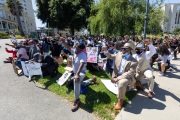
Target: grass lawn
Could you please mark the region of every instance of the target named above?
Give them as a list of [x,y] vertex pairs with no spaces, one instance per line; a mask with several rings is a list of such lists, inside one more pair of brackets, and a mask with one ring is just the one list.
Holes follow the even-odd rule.
[[[80,107],[85,110],[96,115],[98,118],[102,119],[113,120],[118,113],[120,111],[114,111],[113,108],[117,101],[117,99],[116,95],[115,95],[109,91],[108,91],[100,80],[102,78],[110,78],[110,76],[103,71],[95,72],[91,72],[87,71],[86,77],[85,80],[86,80],[93,77],[94,75],[97,77],[99,84],[100,85],[92,85],[88,86],[87,93],[84,95],[81,94],[80,96],[81,102],[82,102]],[[66,94],[67,89],[66,86],[67,85],[60,86],[60,85],[56,83],[56,81],[65,71],[64,69],[66,65],[64,64],[58,68],[59,73],[56,78],[51,79],[50,77],[46,77],[42,79],[38,79],[37,82],[38,82],[44,86],[44,87],[62,97],[70,101],[71,102],[73,102],[74,98],[73,90],[70,94]],[[136,94],[136,92],[129,92],[125,95],[127,96],[124,98],[126,105]]]

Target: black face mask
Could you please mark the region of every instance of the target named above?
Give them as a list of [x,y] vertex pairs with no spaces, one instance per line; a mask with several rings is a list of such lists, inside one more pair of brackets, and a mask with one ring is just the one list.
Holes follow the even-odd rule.
[[136,50],[136,52],[138,55],[142,53],[141,52],[140,50]]

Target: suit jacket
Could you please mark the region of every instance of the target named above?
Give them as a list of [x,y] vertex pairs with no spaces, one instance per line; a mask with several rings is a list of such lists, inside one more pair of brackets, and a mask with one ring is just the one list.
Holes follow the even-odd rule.
[[122,58],[122,52],[117,53],[116,55],[112,55],[108,53],[109,54],[106,54],[107,57],[115,60],[114,68],[112,76],[112,78],[116,78],[115,77],[119,80],[123,79],[127,79],[132,81],[135,75],[136,69],[136,68],[138,64],[137,60],[130,55],[128,59],[126,61],[124,67],[124,73],[121,75],[118,74],[119,70],[120,70],[120,66]]
[[[136,71],[138,74],[142,74],[147,70],[152,70],[151,66],[150,65],[149,60],[147,60],[145,54],[143,54],[140,58],[138,62],[138,65]],[[135,59],[137,56],[138,55],[135,55]]]

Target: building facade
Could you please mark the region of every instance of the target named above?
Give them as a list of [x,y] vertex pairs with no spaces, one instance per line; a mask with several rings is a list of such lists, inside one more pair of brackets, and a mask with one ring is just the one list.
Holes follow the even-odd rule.
[[164,33],[172,33],[176,28],[180,28],[180,3],[175,3],[171,4],[165,4],[162,9],[165,11],[165,17],[167,17],[167,21],[166,19],[165,21],[162,25],[162,29]]
[[[36,30],[35,18],[34,11],[32,7],[32,1],[30,0],[20,0],[21,4],[23,8],[22,16],[20,18],[22,26],[23,32],[24,30],[25,35],[30,35],[31,32],[35,32]],[[14,32],[16,28],[17,30],[18,28],[18,26],[16,16],[13,16],[10,12],[6,5],[6,0],[0,0],[0,30],[3,31],[10,32]]]

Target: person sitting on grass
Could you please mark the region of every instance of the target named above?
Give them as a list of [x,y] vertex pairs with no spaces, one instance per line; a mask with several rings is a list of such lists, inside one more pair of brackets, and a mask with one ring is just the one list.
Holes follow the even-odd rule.
[[138,63],[136,59],[132,57],[132,53],[130,52],[134,49],[131,47],[131,43],[125,43],[125,44],[122,48],[122,52],[119,52],[115,55],[108,54],[107,50],[106,52],[105,50],[105,54],[107,57],[115,60],[114,65],[114,67],[111,82],[117,84],[118,88],[118,101],[114,108],[114,110],[118,110],[122,109],[124,96],[125,96],[127,86],[130,85],[130,87],[134,86],[133,82],[137,65],[138,65]]
[[74,103],[71,110],[74,112],[75,111],[79,108],[80,104],[80,98],[79,100],[80,92],[81,82],[82,82],[86,75],[86,70],[87,58],[85,45],[81,43],[76,46],[75,45],[75,49],[71,49],[71,47],[66,43],[65,42],[64,38],[62,37],[61,36],[60,40],[65,47],[70,51],[73,53],[73,65],[74,81],[74,94],[75,98]]

